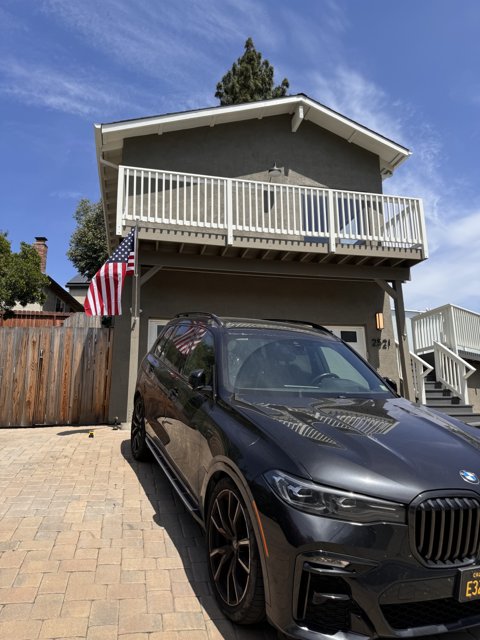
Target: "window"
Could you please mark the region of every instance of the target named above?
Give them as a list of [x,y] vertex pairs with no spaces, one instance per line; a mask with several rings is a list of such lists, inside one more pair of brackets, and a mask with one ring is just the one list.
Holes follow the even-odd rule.
[[341,354],[335,349],[329,347],[325,347],[322,349],[323,355],[328,365],[330,373],[337,375],[339,378],[353,381],[366,390],[369,390],[369,384],[363,375],[345,358],[345,354]]
[[195,339],[195,344],[186,362],[183,373],[187,378],[194,370],[203,370],[205,374],[205,385],[212,385],[213,378],[214,354],[214,340],[211,333],[202,328],[197,335]]
[[168,338],[162,353],[163,360],[180,372],[191,349],[196,330],[196,326],[189,324],[181,324],[176,326],[173,332]]
[[148,330],[147,347],[147,351],[149,351],[157,339],[164,327],[168,323],[168,319],[162,319],[150,318],[148,321]]
[[[173,327],[169,327],[171,328],[168,328],[160,339],[157,343],[154,350],[154,355],[159,358],[164,350],[167,341],[173,332]],[[164,327],[159,327],[160,330]]]

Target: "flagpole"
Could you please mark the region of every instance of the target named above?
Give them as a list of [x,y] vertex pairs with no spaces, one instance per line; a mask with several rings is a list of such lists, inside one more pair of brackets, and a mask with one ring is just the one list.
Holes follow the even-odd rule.
[[137,318],[139,318],[140,313],[139,304],[139,295],[140,291],[139,282],[139,270],[138,247],[138,218],[135,223],[134,247],[135,257],[134,274],[133,278],[132,291],[132,321],[135,322]]
[[138,250],[139,246],[138,233],[139,227],[137,218],[135,225],[134,243],[135,257],[135,262],[132,286],[131,321],[130,346],[128,388],[126,422],[124,428],[128,429],[131,423],[134,407],[134,396],[138,369],[139,347],[140,321],[140,279],[139,256]]

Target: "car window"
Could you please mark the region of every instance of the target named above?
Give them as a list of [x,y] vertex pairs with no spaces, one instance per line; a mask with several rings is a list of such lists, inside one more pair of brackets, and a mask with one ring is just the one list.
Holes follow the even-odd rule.
[[181,371],[183,366],[192,347],[196,331],[196,327],[191,324],[180,324],[175,327],[171,335],[167,339],[162,354],[162,359],[178,371]]
[[156,357],[159,358],[164,350],[167,341],[173,331],[174,327],[169,327],[157,341],[153,349],[153,352]]
[[212,385],[214,360],[214,342],[213,335],[204,328],[200,328],[195,338],[193,347],[188,357],[183,370],[183,374],[187,377],[195,370],[203,370],[205,373],[205,385]]
[[382,380],[376,376],[358,356],[341,342],[325,336],[308,336],[276,331],[265,331],[231,330],[225,344],[226,364],[222,382],[230,390],[268,390],[278,392],[291,392],[296,390],[304,395],[352,395],[378,393],[383,394],[388,392]]
[[366,390],[369,390],[369,384],[363,375],[349,362],[345,358],[345,357],[333,349],[325,346],[322,350],[324,357],[327,363],[329,371],[327,372],[337,376],[342,379],[354,381]]

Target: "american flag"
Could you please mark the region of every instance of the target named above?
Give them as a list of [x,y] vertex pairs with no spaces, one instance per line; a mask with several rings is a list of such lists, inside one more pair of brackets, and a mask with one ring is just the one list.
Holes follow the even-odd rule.
[[124,239],[111,256],[95,275],[91,281],[84,305],[86,316],[106,316],[121,315],[121,297],[123,286],[124,276],[135,273],[135,229],[133,229]]
[[198,344],[199,344],[206,332],[206,329],[200,327],[196,336],[194,340],[193,339],[197,331],[197,323],[193,323],[185,332],[179,335],[174,336],[172,341],[178,351],[185,355]]

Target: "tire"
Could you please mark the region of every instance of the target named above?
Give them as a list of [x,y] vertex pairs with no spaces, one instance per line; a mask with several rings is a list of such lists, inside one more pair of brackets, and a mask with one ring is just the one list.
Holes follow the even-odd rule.
[[144,405],[141,396],[137,395],[135,398],[131,426],[131,450],[133,458],[138,461],[147,461],[151,459],[151,454],[146,442],[145,419]]
[[206,522],[207,560],[211,584],[217,600],[222,611],[231,621],[244,625],[257,623],[265,619],[265,600],[262,574],[259,553],[250,517],[238,489],[230,479],[224,478],[215,487],[210,499]]

